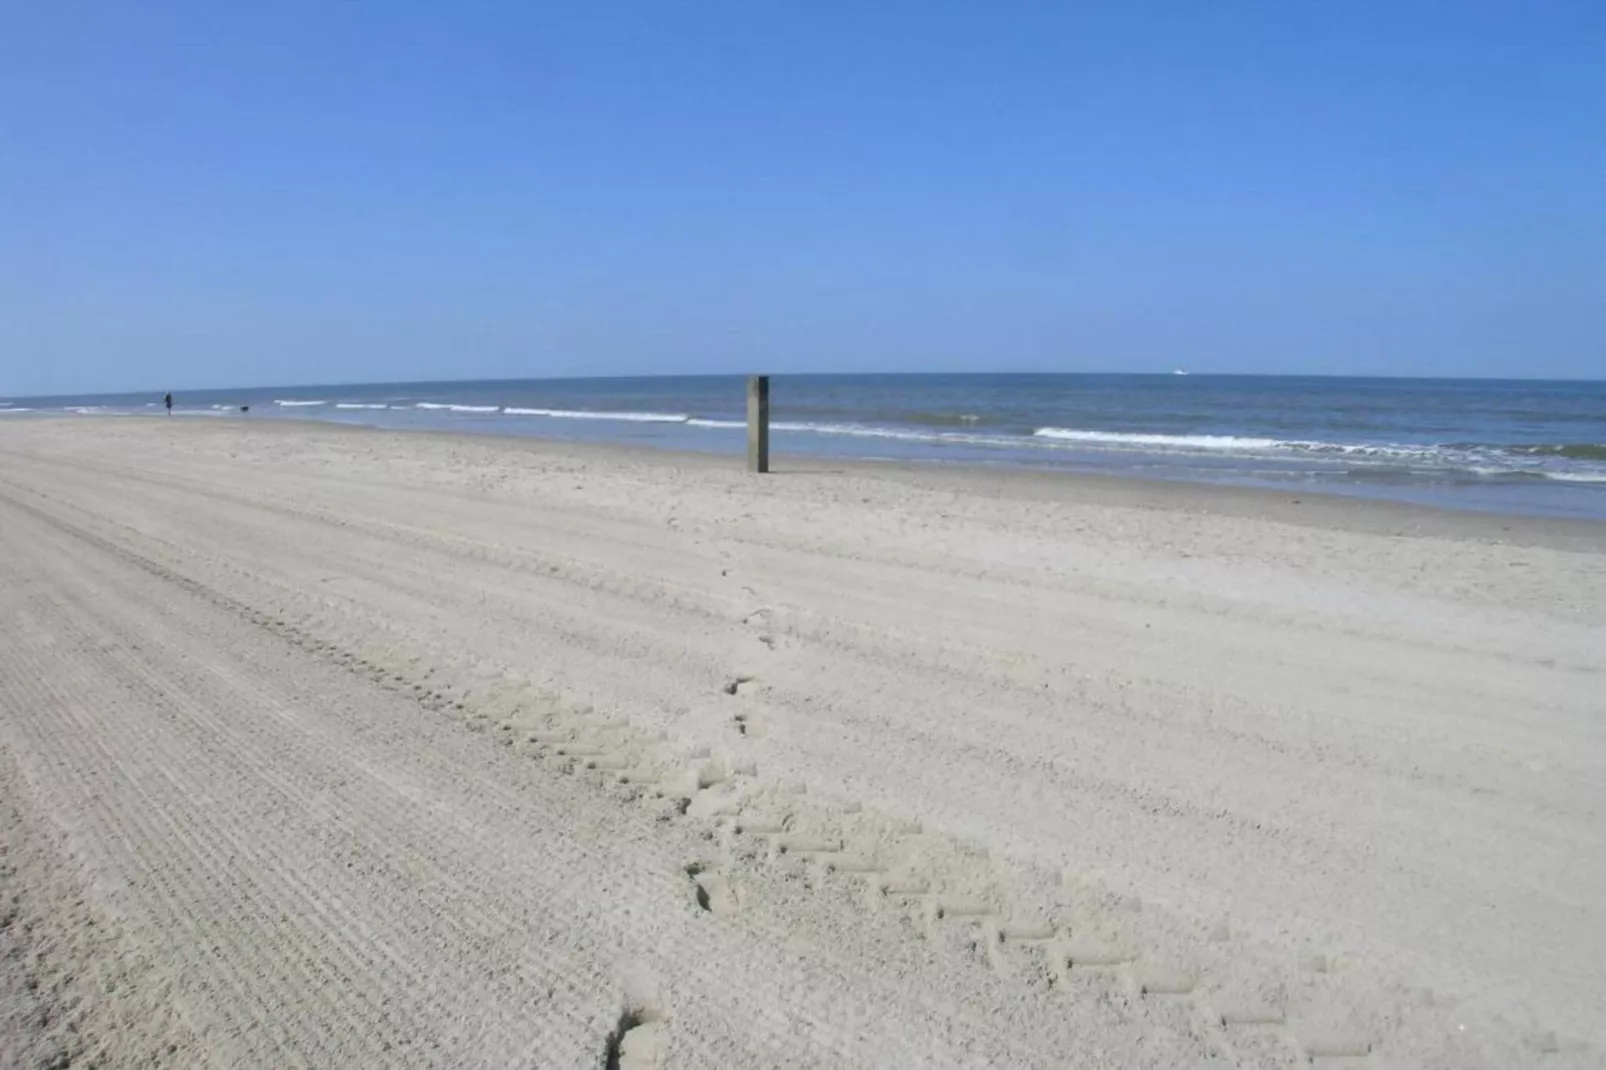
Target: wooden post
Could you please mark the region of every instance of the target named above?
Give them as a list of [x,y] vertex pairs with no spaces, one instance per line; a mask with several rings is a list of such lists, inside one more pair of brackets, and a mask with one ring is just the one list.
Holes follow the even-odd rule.
[[769,376],[750,376],[747,385],[747,450],[748,470],[757,473],[767,473],[769,469]]

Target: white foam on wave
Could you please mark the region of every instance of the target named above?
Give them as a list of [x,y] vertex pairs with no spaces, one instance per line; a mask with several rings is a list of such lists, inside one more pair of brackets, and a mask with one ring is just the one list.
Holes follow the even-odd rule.
[[275,400],[274,404],[279,406],[288,407],[309,407],[322,406],[328,403],[326,400]]
[[1090,448],[1153,450],[1163,452],[1200,453],[1231,452],[1335,457],[1382,471],[1402,465],[1416,471],[1461,471],[1486,478],[1537,477],[1564,482],[1598,484],[1606,482],[1606,471],[1566,471],[1543,468],[1530,457],[1513,458],[1503,447],[1472,447],[1436,444],[1351,443],[1208,435],[1173,435],[1090,431],[1047,427],[1034,431],[1034,437]]
[[0,407],[0,414],[24,413],[36,411],[34,409],[25,407],[11,407]]
[[1042,427],[1033,432],[1034,437],[1060,443],[1071,443],[1092,448],[1214,453],[1259,452],[1328,455],[1368,461],[1415,461],[1434,464],[1463,463],[1472,453],[1432,444],[1352,443],[1277,439],[1264,437],[1198,434],[1187,435],[1129,432],[1111,432],[1051,427]]
[[694,422],[689,415],[651,412],[627,412],[547,409],[537,408],[507,407],[502,411],[508,415],[528,415],[555,418],[686,424]]
[[494,413],[502,411],[501,406],[491,405],[468,405],[448,403],[426,402],[419,402],[414,405],[416,409],[436,411],[447,411],[471,413]]
[[341,402],[336,404],[336,409],[359,410],[381,410],[389,408],[386,404],[374,403],[353,403]]
[[1031,443],[1029,439],[1019,436],[954,431],[910,430],[855,424],[819,423],[780,421],[771,423],[771,430],[826,435],[832,435],[949,445],[1014,448],[1029,447]]
[[962,438],[966,436],[952,436],[937,432],[910,431],[851,424],[819,424],[803,422],[777,421],[771,424],[772,430],[880,438],[915,441],[941,441],[947,438]]
[[[955,431],[903,429],[856,424],[773,421],[770,426],[772,431],[894,440],[938,444],[1012,448],[1028,448],[1034,444],[1024,436]],[[745,421],[693,418],[685,422],[692,427],[739,430],[747,426]]]
[[1176,435],[1094,431],[1052,427],[1040,427],[1033,432],[1034,437],[1099,445],[1215,450],[1261,450],[1282,447],[1297,447],[1313,445],[1308,443],[1296,443],[1266,438],[1216,435]]

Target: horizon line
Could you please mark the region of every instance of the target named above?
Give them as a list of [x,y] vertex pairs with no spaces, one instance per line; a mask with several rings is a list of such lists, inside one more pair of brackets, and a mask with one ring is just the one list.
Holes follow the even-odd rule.
[[1188,371],[1163,371],[961,371],[921,372],[901,371],[801,372],[717,372],[599,375],[502,376],[474,378],[375,380],[353,380],[334,382],[272,383],[252,385],[199,386],[25,394],[0,393],[0,401],[155,394],[159,396],[169,392],[214,393],[233,391],[285,390],[289,391],[384,385],[404,386],[486,383],[616,381],[663,379],[744,379],[752,375],[767,375],[774,379],[824,377],[844,378],[901,377],[1031,377],[1116,376],[1178,378],[1342,379],[1412,381],[1452,381],[1555,383],[1604,383],[1606,377],[1571,377],[1475,375],[1350,374],[1323,372],[1289,373]]

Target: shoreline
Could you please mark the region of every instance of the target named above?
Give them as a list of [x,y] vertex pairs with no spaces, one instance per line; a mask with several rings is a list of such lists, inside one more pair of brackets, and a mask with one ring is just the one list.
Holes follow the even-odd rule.
[[[1538,381],[1530,386],[1469,380],[1382,380],[1344,376],[1325,386],[1300,377],[1270,376],[1264,382],[1123,375],[909,375],[894,376],[777,376],[771,430],[777,452],[801,456],[1092,474],[1261,489],[1297,495],[1382,500],[1496,514],[1606,520],[1606,451],[1596,416],[1606,401],[1606,387]],[[307,419],[401,430],[424,429],[610,443],[733,456],[742,451],[742,377],[658,376],[639,379],[511,380],[434,383],[376,383],[190,392],[174,412],[184,415],[227,416],[249,402],[252,419]],[[151,415],[146,397],[110,394],[51,399],[57,414]]]
[[[839,458],[777,452],[772,449],[770,479],[804,475],[845,475],[985,497],[1189,512],[1247,519],[1268,519],[1295,525],[1380,535],[1461,538],[1591,552],[1606,550],[1606,520],[1492,512],[1319,491],[1289,490],[1192,480],[1016,466],[884,459]],[[640,465],[745,473],[742,455],[491,431],[384,427],[311,418],[275,417],[251,421],[195,419],[181,422],[184,427],[291,434],[312,431],[497,445],[501,449],[550,455],[566,453],[624,460]],[[45,416],[29,419],[34,424],[118,426],[129,417],[97,416]]]

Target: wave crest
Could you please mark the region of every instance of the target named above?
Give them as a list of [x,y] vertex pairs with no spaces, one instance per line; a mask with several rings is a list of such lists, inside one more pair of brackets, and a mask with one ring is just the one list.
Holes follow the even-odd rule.
[[1040,427],[1033,432],[1033,436],[1047,439],[1117,446],[1152,447],[1217,450],[1258,450],[1315,445],[1311,443],[1296,443],[1266,438],[1218,435],[1176,435],[1093,431],[1054,427]]
[[528,415],[555,418],[624,421],[631,422],[672,423],[686,424],[694,422],[689,414],[613,411],[567,410],[537,408],[507,407],[502,411],[508,415]]

